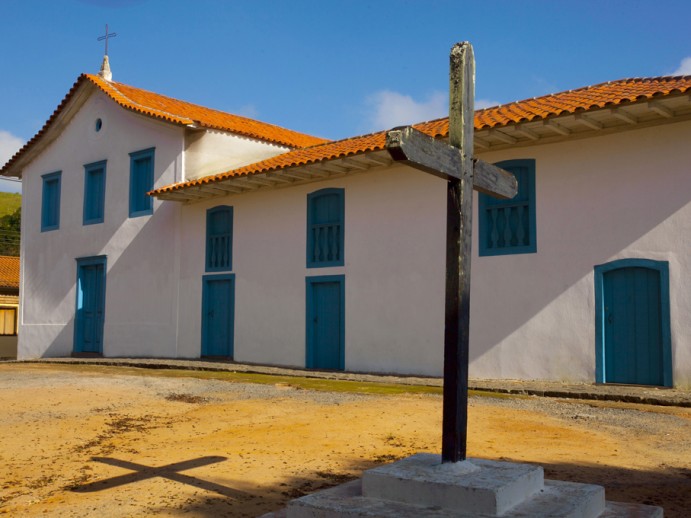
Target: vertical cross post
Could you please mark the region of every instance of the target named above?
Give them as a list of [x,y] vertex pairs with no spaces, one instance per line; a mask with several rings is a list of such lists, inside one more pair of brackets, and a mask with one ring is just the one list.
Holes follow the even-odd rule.
[[471,241],[473,188],[473,160],[474,98],[475,64],[472,47],[468,41],[454,45],[451,51],[450,60],[450,87],[449,144],[461,150],[461,179],[449,179],[447,186],[446,298],[445,309],[443,415],[442,448],[442,463],[457,462],[466,459],[468,395]]

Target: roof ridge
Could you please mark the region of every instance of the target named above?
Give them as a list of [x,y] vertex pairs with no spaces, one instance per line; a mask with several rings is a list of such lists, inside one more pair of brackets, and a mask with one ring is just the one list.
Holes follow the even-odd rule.
[[[143,110],[161,113],[176,119],[185,119],[201,125],[208,128],[212,128],[228,132],[233,132],[219,125],[208,124],[198,119],[185,115],[164,110],[136,101],[130,96],[123,92],[122,88],[118,88],[116,85],[121,86],[163,99],[175,103],[179,103],[190,108],[211,112],[226,117],[231,117],[249,125],[256,125],[276,129],[297,136],[328,141],[330,140],[318,137],[299,131],[281,126],[277,124],[256,119],[181,99],[124,83],[118,82],[107,82],[110,87],[129,102]],[[279,141],[275,139],[263,138],[258,135],[252,136],[261,140],[272,141],[294,148],[306,146],[294,145],[284,141]],[[101,77],[91,74],[82,74],[102,89],[104,89],[97,83],[104,80]],[[238,130],[234,131],[243,134]],[[324,143],[319,141],[317,144]]]
[[[106,80],[96,75],[84,73],[84,75],[94,84],[102,90],[104,89],[93,78],[98,78],[101,80],[106,81],[111,88],[134,105],[164,114],[178,119],[183,118],[193,121],[193,119],[186,117],[182,117],[178,114],[176,114],[148,106],[145,106],[134,100],[119,89],[114,85],[125,84]],[[150,91],[128,85],[124,85],[137,89],[173,100],[179,101],[177,99]],[[124,107],[117,99],[112,99],[117,103]],[[204,107],[200,105],[198,106],[204,108]]]
[[[106,90],[101,78],[87,74],[82,74],[40,130],[0,168],[0,173],[19,175],[13,166],[21,161],[31,147],[46,134],[60,114],[85,84],[98,88],[119,105],[136,112],[174,124],[186,124],[197,121],[202,127],[224,131],[282,146],[289,149],[288,153],[299,151],[311,155],[330,144],[334,144],[336,154],[352,152],[343,150],[348,142],[358,142],[357,149],[369,150],[372,140],[381,141],[384,130],[333,141],[309,135],[268,123],[220,111],[120,83],[106,82],[111,87]],[[544,120],[550,117],[643,101],[650,99],[691,93],[691,75],[662,76],[620,79],[511,102],[475,110],[474,123],[476,130],[496,128],[528,121]],[[448,136],[448,116],[411,124],[416,128],[434,137]],[[167,103],[180,103],[179,109],[184,115],[175,115],[163,109],[148,107],[147,100],[153,105],[178,109],[177,105]],[[140,102],[123,93],[122,89],[132,89],[132,95],[141,92]]]
[[480,109],[474,111],[475,113],[498,109],[531,101],[538,101],[543,100],[557,96],[572,93],[576,93],[596,89],[600,87],[611,85],[618,85],[630,83],[648,83],[656,81],[662,81],[669,82],[673,80],[691,80],[691,75],[685,75],[669,76],[661,75],[663,76],[641,77],[631,77],[614,80],[606,81],[590,85],[583,86],[576,88],[549,93],[544,95],[531,97],[512,101]]
[[79,87],[81,83],[85,81],[83,76],[86,74],[81,74],[70,88],[68,92],[61,100],[59,104],[37,132],[18,150],[10,157],[0,169],[0,176],[27,150],[29,149],[52,124],[57,116],[57,113],[66,105],[68,101]]

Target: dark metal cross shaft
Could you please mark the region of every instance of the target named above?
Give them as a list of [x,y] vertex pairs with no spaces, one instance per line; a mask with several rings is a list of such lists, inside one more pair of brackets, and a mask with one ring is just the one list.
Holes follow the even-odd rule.
[[446,288],[444,348],[444,373],[442,443],[442,462],[458,462],[466,459],[468,387],[470,299],[470,269],[473,189],[501,198],[513,198],[518,190],[514,175],[473,157],[474,103],[475,66],[472,47],[468,41],[454,45],[451,51],[450,71],[449,144],[434,139],[409,126],[392,130],[387,133],[387,149],[394,160],[447,180]]
[[105,30],[105,35],[97,38],[97,41],[104,41],[105,39],[105,56],[108,56],[108,39],[116,36],[118,35],[114,32],[110,33],[108,31],[108,26],[106,23]]

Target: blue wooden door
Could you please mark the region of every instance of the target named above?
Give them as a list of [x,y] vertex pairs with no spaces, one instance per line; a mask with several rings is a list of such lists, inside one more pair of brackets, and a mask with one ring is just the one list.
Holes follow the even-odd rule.
[[343,276],[307,277],[307,327],[307,367],[321,369],[344,370],[344,283]]
[[75,336],[74,351],[82,353],[102,353],[103,347],[103,338],[106,268],[106,261],[104,257],[78,260],[77,283],[77,297],[75,323]]
[[625,267],[606,272],[603,278],[605,362],[605,382],[617,383],[653,385],[663,385],[663,346],[661,285],[660,272],[654,269],[639,267]]
[[202,356],[233,358],[234,321],[234,275],[217,275],[215,276],[205,276],[203,280],[202,323]]

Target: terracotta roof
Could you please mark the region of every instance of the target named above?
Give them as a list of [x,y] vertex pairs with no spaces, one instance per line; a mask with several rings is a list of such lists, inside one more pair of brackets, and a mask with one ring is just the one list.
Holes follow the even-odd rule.
[[236,133],[249,137],[294,148],[308,146],[326,142],[328,139],[319,138],[248,118],[208,108],[137,88],[120,83],[107,81],[97,75],[84,74],[83,77],[94,84],[120,105],[128,109],[173,123],[186,125],[193,124],[206,128]]
[[19,289],[19,257],[9,256],[0,256],[0,288],[12,288]]
[[[691,76],[638,78],[615,81],[488,108],[476,111],[473,125],[478,130],[586,111],[669,95],[691,92]],[[305,165],[384,149],[386,131],[316,145],[308,148],[295,150],[227,172],[167,186],[154,190],[150,194],[155,195],[216,182],[233,177],[270,172],[301,165]],[[448,117],[416,124],[415,128],[435,138],[448,138]]]
[[82,74],[41,129],[0,169],[0,174],[5,174],[15,162],[40,140],[83,85],[90,84],[98,88],[121,106],[132,111],[174,124],[183,125],[196,125],[203,128],[225,131],[292,148],[301,148],[330,141],[248,118],[204,107],[119,83],[106,81],[98,75]]
[[232,177],[254,174],[278,170],[293,166],[302,165],[373,151],[384,149],[385,141],[385,132],[371,134],[295,150],[230,171],[160,188],[150,192],[149,194],[157,194],[175,191],[183,188],[213,183]]
[[640,101],[670,95],[691,92],[691,76],[665,76],[650,78],[632,78],[609,82],[506,104],[477,111],[475,115],[475,129],[491,128],[509,124],[544,119],[550,116],[557,116]]

